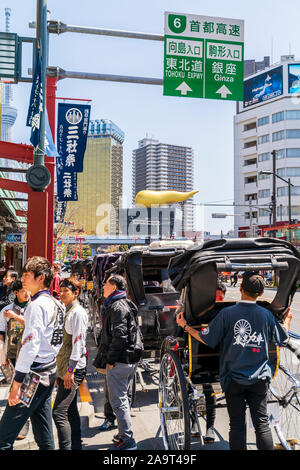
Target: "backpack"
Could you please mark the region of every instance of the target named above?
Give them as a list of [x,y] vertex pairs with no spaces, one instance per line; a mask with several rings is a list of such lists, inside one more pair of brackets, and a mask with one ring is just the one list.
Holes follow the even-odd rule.
[[139,324],[138,319],[138,310],[136,306],[133,302],[126,298],[126,301],[130,310],[131,315],[131,319],[133,319],[133,326],[131,332],[131,340],[134,345],[133,352],[129,352],[131,362],[135,363],[139,361],[141,358],[144,350],[143,337]]

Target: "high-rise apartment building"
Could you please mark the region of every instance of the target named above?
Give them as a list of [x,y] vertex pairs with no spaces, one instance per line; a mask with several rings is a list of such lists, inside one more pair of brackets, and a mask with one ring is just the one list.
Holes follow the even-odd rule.
[[[293,55],[282,56],[280,62],[246,78],[244,82],[244,102],[238,103],[238,111],[234,118],[234,198],[236,206],[235,211],[235,236],[244,236],[259,234],[259,229],[269,227],[274,223],[273,207],[276,206],[275,217],[276,224],[287,223],[289,214],[288,185],[285,181],[289,179],[293,185],[291,189],[291,215],[293,219],[300,219],[300,102],[299,98],[300,88],[300,60],[296,61]],[[269,171],[271,174],[263,174],[262,171]],[[275,166],[275,173],[273,165],[273,151]],[[278,178],[274,173],[285,180]]]
[[[137,193],[142,190],[155,190],[162,191],[166,190],[185,191],[189,191],[193,190],[194,176],[194,162],[193,149],[189,147],[161,143],[154,139],[144,138],[138,142],[138,148],[133,151],[133,161],[132,165],[133,175],[133,202]],[[183,227],[185,232],[189,231],[193,231],[194,221],[193,214],[194,214],[192,198],[181,203],[183,216]]]
[[[123,152],[124,132],[115,124],[111,120],[102,119],[98,120],[90,121],[89,132],[84,160],[84,171],[77,176],[77,185],[78,201],[68,202],[65,219],[73,222],[78,230],[82,230],[87,235],[106,235],[118,233],[118,222],[119,206],[123,190]],[[112,211],[108,210],[112,205]]]

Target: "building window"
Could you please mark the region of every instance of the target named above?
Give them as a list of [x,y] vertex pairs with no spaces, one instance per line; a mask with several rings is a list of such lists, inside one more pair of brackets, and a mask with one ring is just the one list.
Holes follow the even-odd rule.
[[[278,197],[283,196],[288,196],[288,186],[284,186],[282,187],[278,187],[277,190],[277,195]],[[291,189],[291,195],[295,196],[299,196],[300,194],[300,186],[292,186]]]
[[280,122],[281,121],[285,119],[284,115],[284,111],[280,111],[282,112],[279,112],[272,114],[272,123]]
[[276,172],[278,176],[285,177],[285,170],[287,169],[283,168],[279,168],[281,169],[277,169]]
[[269,124],[269,116],[265,116],[263,117],[258,119],[257,124],[258,127],[261,126],[268,124]]
[[292,139],[296,138],[300,138],[300,129],[287,129],[286,132],[286,138]]
[[259,190],[258,193],[258,197],[261,198],[265,198],[270,197],[270,189],[262,189],[264,190]]
[[285,158],[285,149],[279,149],[281,150],[276,150],[276,160],[282,159]]
[[300,167],[286,167],[288,168],[283,168],[277,169],[277,175],[283,177],[290,177],[294,176],[296,177],[300,176]]
[[296,176],[300,176],[300,167],[292,167],[290,168],[286,168],[286,175],[287,177]]
[[284,139],[285,133],[285,131],[283,130],[281,131],[280,131],[272,133],[272,139],[273,143],[274,141],[278,141]]
[[[291,206],[291,215],[294,216],[299,216],[300,214],[300,206]],[[290,209],[286,206],[278,206],[280,207],[276,209],[282,212],[277,215],[279,215],[288,216],[288,209]]]
[[286,157],[289,158],[296,158],[300,157],[300,148],[287,148],[286,151]]
[[258,174],[258,179],[261,180],[265,180],[270,178],[270,175],[268,174]]
[[258,139],[258,144],[263,144],[269,142],[269,134],[267,134],[265,135],[259,136]]
[[244,179],[244,183],[246,184],[257,183],[257,177],[255,176],[248,176],[250,177],[245,177]]
[[247,166],[252,165],[257,163],[257,162],[256,158],[251,158],[253,159],[245,160],[244,162],[244,166]]
[[244,148],[254,147],[255,146],[256,148],[256,141],[253,141],[249,142],[245,142],[244,144]]
[[260,217],[264,217],[269,216],[270,212],[269,210],[263,209],[259,209],[259,215]]
[[286,118],[287,120],[300,119],[300,110],[287,110],[286,113]]
[[268,152],[260,154],[258,156],[258,161],[261,162],[265,161],[270,160],[270,153]]
[[243,130],[244,132],[249,130],[256,129],[256,122],[251,122],[253,123],[245,124]]

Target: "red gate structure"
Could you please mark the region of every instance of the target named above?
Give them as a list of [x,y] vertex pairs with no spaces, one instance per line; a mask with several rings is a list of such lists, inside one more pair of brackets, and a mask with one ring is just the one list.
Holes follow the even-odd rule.
[[[55,170],[55,157],[51,157],[45,156],[45,165],[49,170],[51,178],[51,182],[44,192],[34,191],[27,183],[4,178],[0,178],[0,188],[6,190],[24,193],[28,195],[27,228],[27,257],[38,256],[42,256],[48,259],[51,264],[53,263],[54,246],[54,192]],[[0,158],[17,161],[22,163],[33,164],[33,146],[2,141],[0,141]],[[57,79],[54,77],[47,77],[47,108],[50,128],[53,136],[53,141],[55,141],[56,99]]]

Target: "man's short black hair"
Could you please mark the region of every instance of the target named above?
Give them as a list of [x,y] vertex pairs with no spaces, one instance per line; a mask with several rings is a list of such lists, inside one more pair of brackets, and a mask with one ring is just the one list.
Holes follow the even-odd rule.
[[41,275],[45,275],[44,283],[45,287],[49,288],[51,285],[53,278],[53,272],[51,266],[51,265],[47,259],[39,256],[35,256],[28,259],[24,267],[23,268],[23,272],[32,272],[34,275],[35,280],[37,277]]
[[5,277],[7,274],[11,274],[9,275],[16,280],[18,277],[18,272],[17,272],[13,269],[7,269],[7,270],[4,275]]
[[74,292],[78,291],[80,295],[81,289],[81,285],[79,281],[77,281],[74,277],[70,277],[68,278],[64,278],[64,279],[60,281],[60,287],[64,287],[69,289],[73,292]]
[[12,284],[12,290],[14,291],[18,291],[22,289],[23,287],[22,283],[20,279],[15,280]]
[[263,290],[264,290],[265,284],[264,279],[260,276],[258,272],[250,271],[246,272],[244,272],[242,277],[243,279],[241,285],[242,289],[251,296],[256,297],[262,294]]
[[219,279],[218,278],[217,283],[216,290],[220,290],[221,291],[225,294],[227,289],[226,290],[226,285]]
[[114,274],[109,277],[108,280],[110,283],[111,284],[115,284],[118,290],[126,291],[127,285],[126,280],[120,275]]

